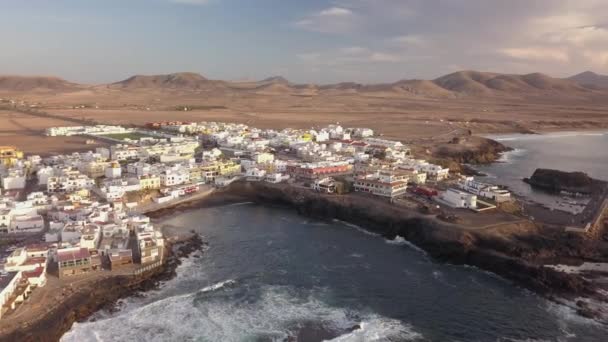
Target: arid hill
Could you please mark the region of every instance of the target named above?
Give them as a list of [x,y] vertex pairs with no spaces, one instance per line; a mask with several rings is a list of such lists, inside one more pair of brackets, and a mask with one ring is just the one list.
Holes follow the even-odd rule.
[[180,93],[185,96],[191,93],[205,92],[217,97],[229,97],[238,94],[242,96],[270,95],[285,96],[311,96],[324,95],[329,96],[360,95],[377,97],[447,99],[452,98],[518,98],[541,97],[546,101],[555,98],[568,98],[576,100],[595,99],[608,96],[608,88],[601,89],[605,76],[587,73],[575,76],[579,80],[554,78],[540,73],[521,75],[471,71],[460,71],[431,80],[401,80],[393,83],[367,84],[348,82],[321,85],[309,84],[295,84],[280,76],[276,76],[257,81],[246,81],[236,82],[216,80],[210,80],[197,73],[186,72],[160,75],[136,75],[121,81],[105,85],[96,86],[78,85],[58,78],[48,77],[24,77],[14,76],[0,77],[0,91],[13,92],[27,92],[40,89],[61,92],[85,91],[92,96],[107,89],[114,91],[136,91],[140,93],[145,90],[153,90],[157,92],[169,91],[173,94]]
[[290,82],[285,78],[281,76],[274,76],[265,79],[259,82],[260,83],[264,83],[283,84],[289,84]]
[[38,76],[0,76],[0,90],[12,92],[47,91],[66,91],[78,89],[78,85],[56,77]]
[[587,71],[570,77],[569,76],[568,80],[574,81],[584,86],[589,88],[602,89],[608,89],[608,75],[602,75],[589,71]]
[[392,90],[399,92],[403,92],[421,96],[436,97],[450,97],[455,96],[453,92],[447,89],[443,88],[434,82],[426,80],[403,80],[392,84]]
[[533,93],[562,92],[577,95],[583,93],[593,92],[592,90],[584,87],[574,81],[555,78],[539,73],[535,73],[523,75],[516,75],[471,71],[461,71],[438,78],[432,82],[448,90],[458,93],[470,95],[491,95]]
[[396,96],[410,96],[436,98],[459,97],[465,96],[482,97],[536,95],[558,95],[581,96],[587,94],[593,95],[599,89],[584,86],[572,80],[555,78],[539,73],[535,73],[524,75],[517,75],[472,71],[460,71],[432,80],[409,80],[405,79],[394,83],[372,84],[364,84],[349,82],[322,85],[306,84],[295,84],[280,76],[275,76],[259,81],[242,82],[212,81],[196,73],[177,73],[165,75],[155,75],[149,76],[137,75],[122,81],[110,84],[109,88],[132,89],[168,89],[189,91],[204,90],[226,90],[251,91],[256,94],[273,95],[282,95],[289,94],[296,95],[304,93],[312,95],[326,94],[330,95],[369,94],[379,93]]
[[134,89],[166,89],[189,90],[196,90],[205,89],[211,87],[218,86],[224,82],[218,81],[211,81],[199,74],[188,72],[183,72],[181,73],[177,73],[162,75],[136,75],[124,80],[108,85],[111,88]]

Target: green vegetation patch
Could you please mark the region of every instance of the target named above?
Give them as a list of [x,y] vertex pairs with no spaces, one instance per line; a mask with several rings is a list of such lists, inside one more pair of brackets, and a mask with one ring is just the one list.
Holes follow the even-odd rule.
[[127,133],[111,134],[101,135],[99,136],[118,140],[127,140],[127,139],[136,141],[142,138],[152,137],[154,136],[137,132],[133,132],[131,133]]

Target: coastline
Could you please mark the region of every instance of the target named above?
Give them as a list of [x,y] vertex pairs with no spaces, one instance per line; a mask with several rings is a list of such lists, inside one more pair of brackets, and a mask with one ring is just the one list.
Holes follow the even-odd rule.
[[574,130],[569,128],[562,130],[549,130],[545,131],[541,130],[529,133],[513,132],[478,134],[477,136],[496,141],[500,143],[521,138],[526,139],[549,138],[575,137],[580,136],[601,135],[608,134],[608,128],[602,128],[578,129]]
[[[575,303],[573,309],[581,316],[594,319],[608,325],[607,313],[597,306],[586,303],[608,304],[607,284],[593,282],[593,275],[586,277],[571,273],[565,273],[546,265],[560,264],[569,265],[581,265],[587,262],[607,262],[606,257],[597,250],[593,239],[576,234],[563,235],[536,225],[480,230],[467,229],[459,225],[445,222],[433,217],[396,207],[387,202],[364,196],[333,196],[321,195],[307,190],[286,185],[255,182],[238,182],[204,199],[187,203],[173,209],[172,213],[193,210],[200,208],[246,202],[275,206],[295,210],[301,215],[321,220],[338,220],[354,224],[390,240],[400,237],[424,251],[437,262],[471,266],[494,273],[555,303],[564,304],[568,302]],[[151,217],[162,218],[166,213],[158,212]]]
[[197,250],[201,250],[204,243],[199,235],[191,234],[185,237],[168,242],[165,248],[168,254],[161,266],[138,275],[109,275],[95,281],[90,281],[76,290],[70,289],[63,302],[49,310],[44,312],[34,320],[27,322],[12,322],[9,317],[3,321],[0,330],[0,341],[59,341],[64,334],[71,329],[74,322],[83,321],[99,310],[113,306],[119,299],[129,297],[141,292],[147,291],[158,287],[160,282],[172,279],[176,274],[176,269],[181,263],[181,259],[185,258]]
[[[519,245],[501,232],[483,233],[464,229],[458,225],[444,222],[430,216],[392,206],[379,199],[360,196],[327,196],[317,194],[305,189],[295,188],[284,184],[252,183],[237,182],[225,189],[213,191],[204,196],[195,197],[146,213],[154,220],[161,220],[165,217],[200,208],[245,202],[279,206],[294,209],[300,214],[322,220],[336,219],[357,225],[368,231],[378,234],[389,240],[401,237],[427,253],[435,260],[458,265],[470,265],[496,274],[557,303],[561,303],[562,298],[575,303],[577,312],[582,316],[603,319],[603,314],[579,299],[586,298],[604,303],[608,302],[608,296],[598,294],[596,284],[576,274],[562,272],[557,268],[543,267],[544,264],[580,265],[586,262],[606,262],[605,256],[594,254],[589,242],[578,238],[567,244],[558,236],[540,236],[540,231],[536,230],[517,236]],[[111,275],[92,286],[88,286],[71,293],[69,298],[54,310],[45,313],[34,321],[8,328],[0,328],[0,340],[23,341],[57,341],[77,321],[84,321],[95,312],[108,307],[118,300],[156,287],[160,281],[171,279],[181,259],[201,247],[203,243],[198,235],[192,235],[184,230],[182,235],[174,234],[167,249],[172,251],[161,267],[151,272],[132,277]],[[503,152],[492,149],[491,153],[498,159]]]
[[[546,263],[570,265],[578,265],[590,261],[600,261],[597,256],[575,256],[548,239],[534,238],[538,231],[529,232],[525,247],[517,247],[498,233],[486,234],[464,228],[416,212],[394,207],[387,202],[364,196],[323,196],[310,191],[285,185],[256,182],[237,182],[226,188],[214,192],[208,196],[181,203],[148,213],[152,220],[160,221],[169,216],[196,209],[246,202],[282,207],[295,210],[301,215],[322,220],[339,220],[350,223],[390,240],[400,237],[422,250],[438,262],[472,266],[491,272],[557,303],[573,302],[579,315],[605,322],[603,314],[580,298],[585,298],[607,304],[608,298],[598,295],[596,285],[574,273],[560,272],[558,268],[542,267]],[[119,299],[155,288],[160,281],[168,280],[175,276],[175,270],[183,258],[202,247],[203,243],[199,236],[188,231],[181,231],[169,239],[171,253],[162,266],[153,272],[131,279],[124,276],[114,276],[96,284],[95,289],[85,288],[75,293],[55,311],[48,312],[29,324],[0,330],[0,340],[31,341],[56,341],[69,330],[74,322],[85,320],[97,311],[111,306]],[[584,254],[585,248],[578,250]]]

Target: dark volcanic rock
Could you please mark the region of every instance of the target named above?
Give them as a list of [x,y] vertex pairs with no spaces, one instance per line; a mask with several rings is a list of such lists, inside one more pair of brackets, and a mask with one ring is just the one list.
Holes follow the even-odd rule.
[[481,137],[473,136],[467,137],[459,137],[454,139],[448,143],[439,145],[434,148],[432,155],[436,158],[440,158],[449,160],[463,164],[485,164],[494,162],[499,158],[502,153],[513,150],[511,148],[493,140]]
[[593,192],[593,188],[595,181],[585,173],[581,172],[567,172],[549,169],[539,169],[541,168],[535,170],[535,171],[531,178],[525,178],[524,181],[535,187],[554,192],[559,192],[563,191],[571,193],[579,193],[588,194]]
[[[540,228],[532,228],[528,231],[511,235],[487,234],[483,231],[477,231],[458,228],[452,224],[404,210],[379,199],[362,196],[325,196],[304,189],[281,185],[272,185],[264,183],[243,183],[239,182],[232,185],[225,191],[232,194],[237,193],[241,196],[239,200],[246,200],[269,205],[284,205],[291,206],[303,215],[323,220],[338,219],[359,225],[388,239],[400,236],[421,248],[437,261],[471,265],[497,274],[550,299],[561,298],[572,300],[576,298],[592,298],[601,302],[608,300],[605,296],[598,294],[596,284],[576,274],[563,273],[544,266],[546,263],[559,264],[568,261],[578,264],[590,260],[603,262],[606,256],[594,247],[593,241],[580,237],[567,236],[552,230],[535,230]],[[587,315],[595,314],[583,308],[580,313]]]

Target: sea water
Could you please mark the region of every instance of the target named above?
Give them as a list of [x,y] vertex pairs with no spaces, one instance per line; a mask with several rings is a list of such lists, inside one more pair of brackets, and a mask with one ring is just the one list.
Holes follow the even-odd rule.
[[188,230],[194,229],[210,243],[205,251],[184,261],[178,268],[176,277],[142,296],[124,299],[116,312],[98,312],[88,322],[78,323],[63,337],[63,341],[328,341],[605,341],[608,331],[607,327],[579,316],[569,307],[552,303],[497,276],[474,268],[437,263],[399,237],[392,241],[362,232],[360,228],[340,222],[321,222],[302,217],[289,210],[249,204],[201,209],[179,214],[163,223]]

